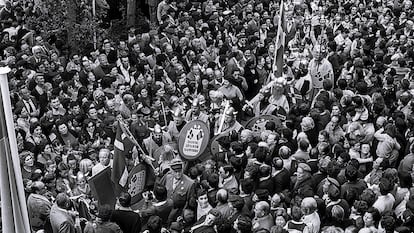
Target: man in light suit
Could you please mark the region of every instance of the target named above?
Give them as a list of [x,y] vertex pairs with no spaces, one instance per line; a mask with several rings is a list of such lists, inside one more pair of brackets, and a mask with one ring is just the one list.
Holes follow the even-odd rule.
[[183,174],[183,162],[178,158],[172,160],[170,165],[171,171],[164,175],[160,182],[163,185],[167,188],[168,197],[172,198],[175,207],[179,208],[183,208],[189,199],[195,195],[194,188],[194,181],[187,176],[188,175]]
[[70,201],[69,196],[68,196],[64,193],[59,193],[56,198],[56,202],[52,207],[50,213],[50,220],[53,232],[54,233],[75,233],[79,232],[75,226],[74,213],[68,210],[68,209],[70,205]]

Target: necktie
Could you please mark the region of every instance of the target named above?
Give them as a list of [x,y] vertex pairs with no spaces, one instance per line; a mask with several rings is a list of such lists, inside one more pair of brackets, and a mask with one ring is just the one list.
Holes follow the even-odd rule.
[[30,113],[31,113],[35,111],[36,109],[32,101],[30,100],[24,100],[25,106],[29,114]]
[[180,181],[181,180],[173,179],[173,190],[175,190],[178,185],[179,185]]

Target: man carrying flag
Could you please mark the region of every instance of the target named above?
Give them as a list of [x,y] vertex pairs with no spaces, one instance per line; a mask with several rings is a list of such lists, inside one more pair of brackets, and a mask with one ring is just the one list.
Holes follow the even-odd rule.
[[[131,203],[132,205],[138,202],[142,197],[142,193],[143,191],[152,187],[155,181],[155,174],[149,157],[143,154],[143,151],[127,127],[122,121],[118,121],[118,124],[116,136],[114,144],[114,151],[113,168],[111,176],[111,180],[115,185],[118,194],[121,189],[127,191],[131,196]],[[135,159],[135,166],[128,172],[127,159]],[[142,153],[140,157],[138,157],[138,153]]]

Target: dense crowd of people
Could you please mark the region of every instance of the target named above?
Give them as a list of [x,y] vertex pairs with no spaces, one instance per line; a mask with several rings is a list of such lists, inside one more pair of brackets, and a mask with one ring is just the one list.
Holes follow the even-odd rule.
[[[216,1],[163,0],[147,2],[150,19],[140,27],[131,27],[116,42],[109,39],[99,41],[97,50],[66,53],[61,38],[46,38],[27,27],[24,17],[35,13],[41,1],[7,0],[0,13],[2,31],[0,45],[1,62],[13,70],[8,74],[19,154],[30,223],[33,232],[70,233],[79,232],[144,232],[148,233],[169,232],[227,232],[248,233],[317,232],[402,233],[414,231],[414,99],[413,67],[414,63],[414,10],[411,0],[334,0],[330,1],[288,0],[283,3],[284,15],[280,16],[280,1],[268,0]],[[125,122],[143,151],[136,149],[127,160],[129,171],[141,161],[138,157],[146,155],[154,158],[155,182],[146,186],[138,209],[132,202],[130,193],[123,191],[117,198],[116,206],[98,205],[87,181],[112,164],[116,130],[120,121]],[[180,156],[177,143],[182,127],[195,119],[206,123],[221,148],[215,153],[208,148],[202,160],[188,161]],[[274,75],[275,53],[281,46],[276,43],[279,24],[285,32],[283,76]],[[265,115],[274,115],[278,120],[270,120],[260,129],[247,127],[247,121]],[[163,153],[155,155],[160,147]]]

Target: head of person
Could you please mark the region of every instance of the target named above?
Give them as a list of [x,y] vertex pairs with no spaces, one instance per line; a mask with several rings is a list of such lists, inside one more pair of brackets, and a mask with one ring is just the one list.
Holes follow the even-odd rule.
[[32,152],[28,151],[22,151],[24,152],[20,153],[21,164],[25,167],[33,167],[34,165],[35,160],[34,155]]
[[216,194],[216,198],[219,203],[227,203],[228,199],[228,193],[226,189],[219,189],[217,193]]
[[317,203],[315,199],[312,197],[307,197],[303,199],[301,204],[301,208],[304,214],[307,215],[311,214],[316,211],[317,207]]
[[303,215],[303,214],[300,207],[296,206],[293,206],[291,210],[291,214],[292,220],[296,221],[300,221]]
[[237,195],[230,195],[229,199],[228,200],[229,206],[235,210],[236,211],[240,213],[241,213],[245,205],[245,201],[244,200],[241,196]]
[[230,165],[223,165],[225,166],[220,166],[219,171],[219,175],[224,179],[225,179],[231,176],[232,174],[233,176],[234,168]]
[[209,226],[215,225],[214,224],[218,219],[220,219],[221,215],[221,214],[218,210],[214,209],[211,209],[207,215],[205,219],[205,224]]
[[147,228],[150,233],[152,233],[161,232],[162,226],[162,220],[159,216],[155,215],[153,215],[149,217],[147,224]]
[[310,166],[305,163],[299,163],[297,169],[296,174],[297,172],[297,179],[300,180],[304,180],[309,177],[311,176],[311,170]]
[[70,206],[70,201],[71,203],[69,196],[65,193],[59,193],[56,197],[55,201],[57,206],[63,209],[68,209]]
[[331,214],[332,218],[338,221],[339,222],[343,221],[345,216],[345,212],[342,206],[338,205],[334,205],[331,210]]
[[168,194],[167,195],[167,190],[165,186],[159,183],[156,183],[154,186],[153,190],[154,196],[157,201],[163,201],[167,200]]
[[379,222],[381,218],[381,216],[378,210],[374,207],[370,207],[365,213],[364,212],[363,219],[365,227],[377,227]]
[[182,178],[183,174],[183,164],[181,160],[179,159],[173,159],[170,165],[171,169],[174,179],[179,180]]
[[233,225],[233,227],[236,231],[238,233],[250,233],[252,229],[252,221],[248,216],[240,215],[236,220]]
[[56,125],[59,133],[62,135],[67,135],[69,131],[68,132],[68,128],[67,123],[66,123],[62,120],[60,121],[58,121]]
[[257,202],[254,208],[255,217],[260,218],[261,218],[268,215],[270,211],[270,206],[268,202],[264,201]]
[[203,189],[199,189],[197,192],[197,205],[202,209],[207,208],[209,205],[207,194],[207,191]]
[[122,192],[119,197],[118,200],[118,201],[120,205],[121,206],[126,208],[131,206],[131,195],[127,192]]
[[99,163],[105,166],[107,166],[109,164],[110,160],[110,151],[108,149],[104,148],[102,148],[99,152],[98,159],[99,157]]
[[42,195],[43,194],[47,191],[47,188],[45,184],[41,181],[34,181],[32,185],[32,190],[34,193]]

